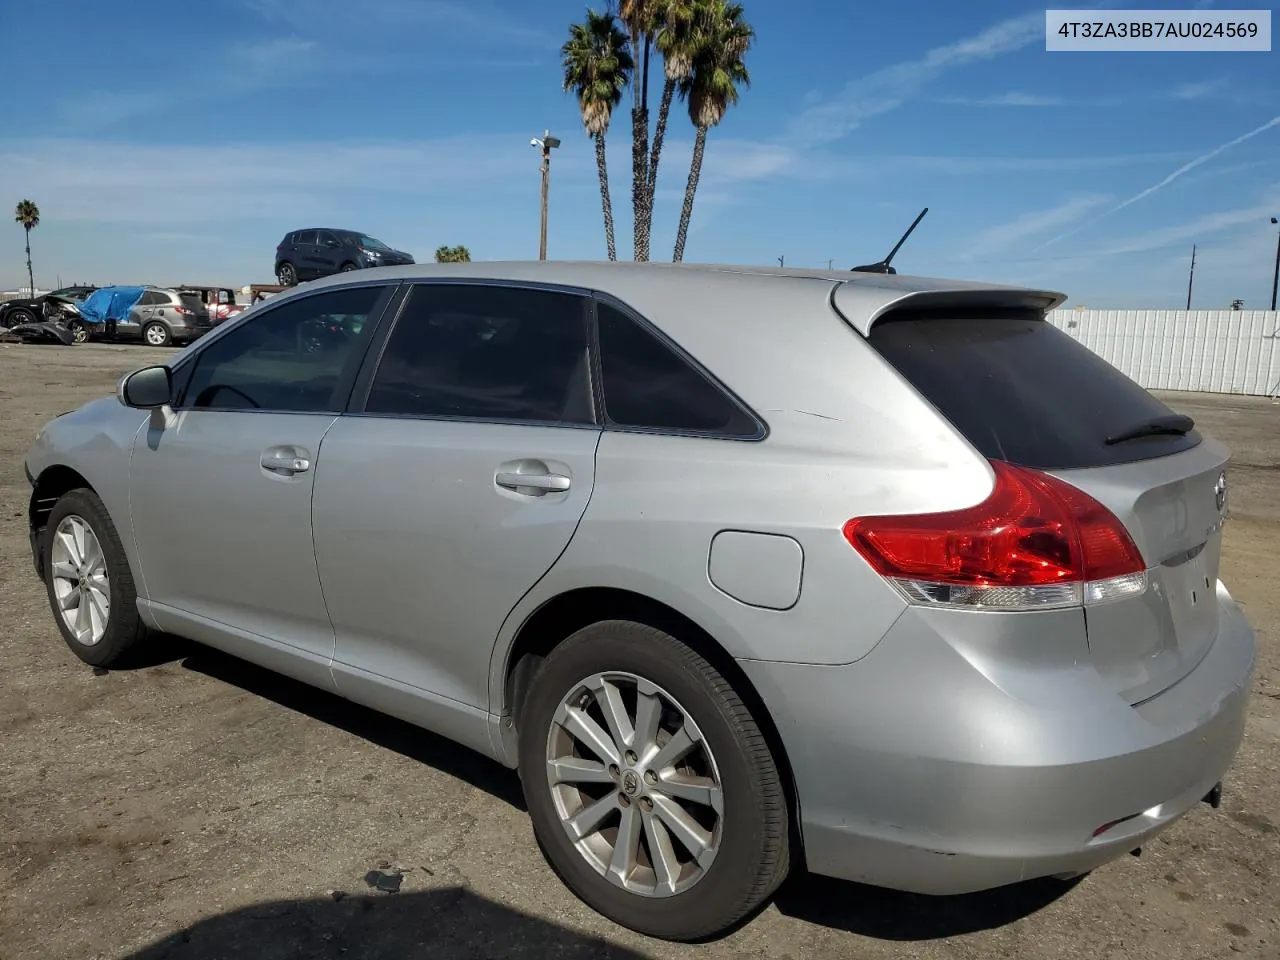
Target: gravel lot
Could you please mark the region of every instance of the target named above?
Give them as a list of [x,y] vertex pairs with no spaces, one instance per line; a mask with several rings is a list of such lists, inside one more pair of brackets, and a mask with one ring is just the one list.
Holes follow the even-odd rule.
[[[760,916],[719,942],[693,947],[651,941],[611,925],[577,901],[551,873],[535,845],[514,774],[445,741],[223,656],[174,641],[150,665],[97,677],[64,647],[29,562],[22,454],[37,427],[53,415],[111,390],[120,373],[168,355],[167,351],[97,344],[73,348],[0,345],[0,835],[0,958],[566,957],[1135,958],[1280,957],[1280,592],[1274,588],[1280,532],[1280,409],[1266,399],[1178,395],[1171,402],[1233,448],[1232,521],[1227,525],[1224,578],[1259,633],[1262,657],[1245,742],[1217,813],[1203,805],[1135,858],[1125,857],[1074,886],[1040,882],[964,898],[928,899],[814,878],[796,878]],[[363,877],[381,863],[405,869],[403,891],[395,895],[369,891]]]

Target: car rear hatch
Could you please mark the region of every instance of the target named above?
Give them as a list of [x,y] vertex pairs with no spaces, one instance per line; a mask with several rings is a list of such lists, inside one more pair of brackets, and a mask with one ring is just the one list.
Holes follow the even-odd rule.
[[179,293],[179,303],[188,312],[183,315],[186,325],[196,328],[206,328],[212,326],[211,307],[203,301],[198,293]]
[[970,307],[951,310],[912,306],[910,298],[869,325],[868,342],[986,458],[1048,474],[1084,492],[1108,509],[1127,531],[1146,568],[1146,588],[1083,605],[1090,655],[1099,674],[1130,703],[1142,702],[1173,685],[1198,665],[1213,644],[1218,628],[1217,580],[1226,497],[1226,448],[1197,434],[1193,425],[1030,308]]

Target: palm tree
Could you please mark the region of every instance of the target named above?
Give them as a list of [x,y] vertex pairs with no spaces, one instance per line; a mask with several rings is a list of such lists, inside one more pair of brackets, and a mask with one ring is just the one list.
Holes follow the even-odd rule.
[[15,221],[23,226],[26,234],[26,254],[31,296],[35,297],[35,288],[33,276],[30,247],[30,231],[40,223],[40,214],[38,206],[30,200],[24,199],[17,204],[15,211]]
[[697,133],[673,257],[674,262],[682,261],[696,191],[700,175],[708,129],[720,123],[729,108],[738,102],[740,86],[747,87],[751,81],[743,59],[754,38],[754,29],[744,20],[742,4],[727,0],[704,0],[697,10],[696,40],[691,74],[679,84],[679,92],[688,103],[689,115]]
[[594,140],[601,194],[608,255],[610,261],[616,261],[615,233],[606,161],[606,136],[613,110],[619,103],[634,70],[634,62],[628,47],[628,40],[611,13],[597,13],[588,9],[584,23],[571,25],[569,38],[561,48],[564,76],[564,90],[577,95],[585,130]]
[[451,247],[442,244],[435,252],[435,262],[440,263],[468,263],[472,261],[469,249],[463,245]]
[[676,90],[691,74],[698,41],[699,8],[705,0],[664,0],[664,6],[660,13],[660,21],[654,43],[663,57],[664,69],[664,85],[646,172],[646,183],[643,212],[646,236],[651,232],[658,168],[671,106]]
[[648,177],[648,86],[650,57],[654,39],[662,22],[666,0],[619,0],[619,17],[629,36],[633,60],[639,58],[639,71],[633,71],[631,79],[633,95],[632,120],[632,157],[633,173],[632,186],[634,259],[640,261],[649,260],[649,233],[645,214]]

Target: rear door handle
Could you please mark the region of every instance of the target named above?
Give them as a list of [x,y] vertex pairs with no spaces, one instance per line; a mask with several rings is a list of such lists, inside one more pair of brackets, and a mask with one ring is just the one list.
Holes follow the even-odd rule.
[[295,447],[274,447],[263,452],[260,462],[262,468],[273,473],[290,476],[308,471],[312,463],[303,450]]
[[568,476],[557,474],[527,474],[511,472],[500,472],[496,474],[495,481],[499,486],[513,490],[523,489],[539,491],[543,493],[550,492],[562,492],[570,489],[571,481]]

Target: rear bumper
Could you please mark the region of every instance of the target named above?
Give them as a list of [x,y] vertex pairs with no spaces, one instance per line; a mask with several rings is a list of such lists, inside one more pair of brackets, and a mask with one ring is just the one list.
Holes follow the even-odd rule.
[[[1039,653],[1071,642],[1070,611],[1063,611],[1062,635],[1030,638],[1023,663],[983,658],[1006,639],[995,634],[986,650],[940,634],[928,614],[912,608],[869,656],[843,667],[742,662],[779,727],[796,780],[807,864],[816,873],[924,894],[960,894],[1044,876],[1085,872],[1131,851],[1187,813],[1225,776],[1241,742],[1255,655],[1254,633],[1220,584],[1220,630],[1214,646],[1197,668],[1167,691],[1134,707],[1112,693],[1084,656],[1060,658]],[[1124,819],[1095,836],[1099,827]]]

